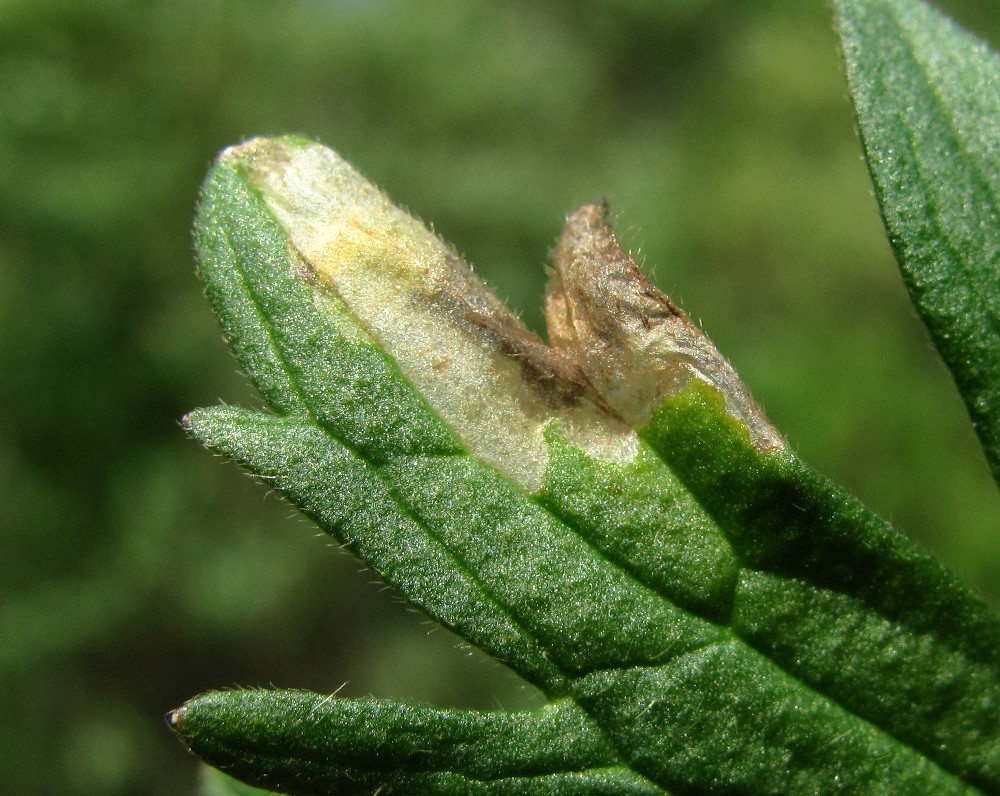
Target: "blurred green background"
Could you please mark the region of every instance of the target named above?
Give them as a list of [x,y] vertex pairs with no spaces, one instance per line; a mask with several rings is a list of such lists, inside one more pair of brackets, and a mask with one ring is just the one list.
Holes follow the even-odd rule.
[[[857,140],[824,2],[629,1],[516,2],[375,0],[67,2],[0,2],[0,370],[0,792],[41,794],[192,793],[197,767],[164,725],[163,714],[200,690],[239,684],[306,688],[485,708],[537,705],[540,697],[500,667],[423,622],[279,499],[183,436],[177,421],[189,409],[221,401],[259,406],[230,358],[193,272],[189,227],[200,180],[216,151],[249,135],[297,132],[323,140],[455,244],[533,327],[539,328],[543,265],[566,210],[602,195],[610,198],[622,240],[641,253],[660,285],[702,322],[800,453],[938,554],[994,605],[1000,605],[1000,503],[954,390],[909,305],[882,232]],[[945,7],[981,35],[1000,41],[1000,19],[991,5],[970,0]]]

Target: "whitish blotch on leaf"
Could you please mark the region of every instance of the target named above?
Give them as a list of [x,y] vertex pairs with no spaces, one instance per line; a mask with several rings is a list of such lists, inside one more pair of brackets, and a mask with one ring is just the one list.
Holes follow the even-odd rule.
[[254,139],[226,151],[221,158],[236,165],[259,194],[288,237],[290,266],[305,281],[316,286],[315,301],[331,316],[343,302],[359,332],[376,340],[439,415],[458,434],[470,452],[531,492],[540,490],[548,462],[545,428],[552,423],[590,455],[608,462],[627,463],[639,452],[635,428],[646,421],[661,398],[699,376],[725,394],[728,411],[745,423],[758,447],[773,447],[781,442],[732,370],[698,328],[647,280],[618,244],[604,217],[604,205],[588,205],[571,214],[553,259],[554,270],[546,307],[551,347],[527,329],[454,252],[427,227],[397,207],[334,152],[313,142],[290,139]]
[[293,268],[317,288],[317,302],[329,291],[344,303],[357,323],[388,353],[431,406],[458,435],[471,452],[532,493],[541,488],[548,459],[545,427],[555,421],[569,438],[597,459],[620,463],[631,461],[639,450],[636,432],[615,416],[587,380],[577,363],[527,330],[458,255],[423,224],[400,209],[329,148],[297,139],[254,139],[225,151],[223,159],[236,165],[262,197],[289,239]]

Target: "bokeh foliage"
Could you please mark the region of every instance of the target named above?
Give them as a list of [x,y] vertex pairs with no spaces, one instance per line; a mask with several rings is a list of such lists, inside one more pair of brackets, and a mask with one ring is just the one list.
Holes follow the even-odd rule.
[[[569,208],[600,195],[610,197],[623,239],[642,253],[663,287],[700,319],[801,454],[941,556],[994,605],[1000,605],[999,502],[958,397],[909,306],[883,235],[854,132],[827,9],[822,3],[598,0],[577,3],[377,0],[66,2],[0,2],[0,369],[0,678],[0,791],[18,793],[185,793],[195,788],[196,766],[162,725],[162,715],[191,694],[228,682],[343,692],[471,707],[532,705],[533,696],[497,667],[455,648],[454,638],[423,626],[347,557],[329,549],[278,500],[183,437],[176,420],[194,405],[255,402],[229,357],[193,272],[189,231],[198,184],[216,151],[249,135],[298,132],[321,139],[438,229],[537,328],[545,257]],[[1000,22],[972,0],[941,5],[997,44]]]

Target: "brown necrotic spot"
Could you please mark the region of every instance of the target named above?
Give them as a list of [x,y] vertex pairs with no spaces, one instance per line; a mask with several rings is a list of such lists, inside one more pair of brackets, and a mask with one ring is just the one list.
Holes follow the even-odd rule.
[[577,405],[587,397],[603,411],[611,413],[610,408],[589,384],[579,364],[567,355],[546,345],[538,336],[527,330],[513,316],[509,318],[498,318],[480,313],[469,306],[464,317],[475,326],[487,332],[500,351],[519,364],[523,380],[546,404],[554,408]]

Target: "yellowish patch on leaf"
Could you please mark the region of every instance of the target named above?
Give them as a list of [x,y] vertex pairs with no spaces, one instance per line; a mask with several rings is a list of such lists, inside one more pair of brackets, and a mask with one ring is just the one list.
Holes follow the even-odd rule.
[[330,149],[296,139],[254,139],[226,151],[222,157],[236,164],[285,230],[304,278],[335,294],[396,363],[432,407],[458,434],[470,451],[530,492],[540,490],[549,455],[543,432],[548,424],[556,422],[567,436],[596,459],[619,463],[631,462],[638,450],[638,438],[593,388],[573,358],[545,344],[527,329],[450,248],[418,221],[401,210]]

